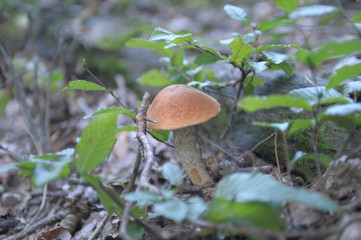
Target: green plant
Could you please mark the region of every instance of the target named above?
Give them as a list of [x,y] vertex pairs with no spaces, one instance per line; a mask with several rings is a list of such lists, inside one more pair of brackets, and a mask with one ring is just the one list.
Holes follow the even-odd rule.
[[[310,9],[298,8],[298,0],[288,1],[277,0],[277,5],[289,14],[288,17],[274,18],[258,24],[252,23],[243,9],[228,4],[223,8],[229,16],[243,23],[252,29],[252,33],[243,35],[237,34],[231,39],[223,41],[232,51],[229,55],[222,54],[213,48],[200,44],[192,38],[192,34],[176,34],[161,28],[156,28],[149,40],[131,39],[125,44],[129,47],[144,47],[165,55],[163,59],[167,64],[164,70],[153,69],[139,77],[139,83],[155,87],[161,87],[176,83],[185,83],[198,88],[210,87],[217,89],[235,85],[237,91],[234,103],[230,110],[227,127],[220,139],[225,139],[232,125],[237,108],[250,112],[279,107],[289,108],[296,113],[303,111],[310,113],[310,118],[296,118],[277,123],[254,123],[260,126],[273,128],[282,134],[284,145],[288,138],[302,131],[309,130],[313,153],[308,153],[297,151],[292,159],[288,156],[288,167],[303,159],[312,159],[329,164],[330,158],[319,152],[320,129],[326,121],[332,121],[347,129],[350,134],[355,126],[361,125],[361,105],[348,96],[349,92],[361,91],[360,81],[344,82],[361,74],[361,65],[344,66],[331,75],[326,86],[319,86],[315,82],[313,87],[297,89],[283,95],[253,96],[254,89],[263,84],[262,79],[256,75],[264,71],[283,70],[289,77],[295,72],[289,61],[295,61],[305,64],[311,69],[321,68],[325,61],[359,53],[361,48],[361,43],[358,39],[339,42],[329,42],[314,50],[308,50],[295,45],[277,44],[260,45],[259,41],[260,35],[285,24],[295,24],[295,19],[305,15]],[[15,167],[19,169],[19,174],[29,176],[34,187],[39,187],[56,179],[67,177],[73,165],[77,174],[95,188],[102,203],[109,213],[123,214],[127,206],[131,206],[131,215],[140,222],[140,216],[149,219],[161,216],[173,220],[179,227],[183,223],[189,222],[195,224],[199,221],[211,227],[211,223],[219,223],[220,236],[232,235],[234,231],[225,231],[226,226],[247,226],[242,231],[247,234],[258,234],[253,228],[262,228],[272,230],[269,235],[279,233],[276,231],[287,229],[281,214],[282,207],[287,203],[296,202],[324,211],[336,211],[340,209],[336,203],[319,193],[282,185],[271,178],[259,173],[236,173],[226,177],[217,185],[215,195],[209,206],[199,197],[191,197],[185,201],[178,199],[177,194],[183,183],[182,170],[178,165],[166,164],[161,169],[167,183],[159,188],[152,185],[128,192],[124,196],[120,196],[112,189],[103,185],[102,181],[108,180],[90,173],[108,156],[114,147],[118,131],[138,131],[136,126],[117,126],[116,120],[119,114],[129,116],[139,127],[134,111],[123,107],[103,108],[87,117],[94,118],[84,130],[75,149],[66,149],[57,153],[43,154],[22,159],[19,163],[3,167],[4,171]],[[211,65],[221,61],[240,70],[242,76],[225,83],[220,81],[212,71],[206,70],[205,65]],[[111,91],[103,86],[82,80],[70,82],[64,90],[107,91],[113,95]],[[338,10],[328,5],[313,10],[313,15],[321,15],[333,13]],[[169,131],[151,131],[152,135],[163,141],[167,140]],[[198,51],[194,61],[190,61],[185,57],[188,49]],[[281,50],[293,48],[298,50],[295,56],[287,56]],[[143,208],[148,205],[152,205],[152,209],[148,212]],[[320,164],[317,164],[319,177],[321,174]],[[146,159],[144,148],[140,154]],[[132,207],[128,202],[134,202],[137,207]],[[316,77],[312,76],[311,82],[316,81]],[[284,152],[288,153],[287,144]],[[355,20],[360,18],[357,14]]]

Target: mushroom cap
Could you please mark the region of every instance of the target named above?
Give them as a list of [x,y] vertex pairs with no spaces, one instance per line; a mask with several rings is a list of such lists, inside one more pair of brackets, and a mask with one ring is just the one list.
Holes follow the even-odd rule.
[[220,110],[220,105],[215,99],[208,95],[187,85],[179,84],[175,84],[164,88],[157,94],[147,112],[147,117],[152,120],[159,122],[157,123],[148,122],[147,124],[149,129],[158,130],[172,130],[190,126],[205,122],[219,114]]

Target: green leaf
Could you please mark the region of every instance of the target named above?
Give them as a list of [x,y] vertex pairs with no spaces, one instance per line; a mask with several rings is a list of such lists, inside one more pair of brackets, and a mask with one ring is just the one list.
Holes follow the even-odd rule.
[[109,156],[112,149],[116,141],[117,126],[116,128],[117,118],[118,114],[105,114],[91,121],[89,125],[85,128],[81,135],[80,142],[77,144],[76,151],[78,155],[75,162],[77,170],[82,174],[87,173],[97,167],[103,160]]
[[7,96],[5,91],[2,91],[0,94],[0,117],[2,116],[4,112],[6,107],[9,100]]
[[163,87],[171,84],[172,83],[168,78],[167,74],[163,72],[158,71],[157,69],[153,69],[144,74],[136,80],[139,82],[139,83],[153,87]]
[[[305,153],[301,151],[298,151],[290,162],[290,164],[294,164],[298,161],[305,159],[315,160],[316,158],[315,154],[313,153]],[[333,159],[329,156],[324,154],[318,154],[318,158],[321,163],[325,166],[327,167],[331,164],[332,160]]]
[[293,11],[297,8],[299,4],[299,0],[276,0],[276,5],[281,8],[287,13],[289,13]]
[[314,192],[299,188],[287,186],[282,184],[270,177],[260,173],[236,173],[226,177],[218,183],[215,194],[215,198],[221,198],[236,202],[261,202],[273,204],[281,206],[289,202],[294,202],[304,204],[310,207],[326,211],[335,211],[339,210],[339,206],[332,200],[318,192]]
[[42,186],[54,180],[68,176],[70,172],[70,162],[73,161],[74,155],[74,149],[71,148],[55,153],[39,155],[32,155],[26,160],[18,163],[17,166],[19,169],[19,174],[29,176],[33,187],[37,188]]
[[258,25],[258,29],[263,33],[267,32],[280,26],[287,25],[293,25],[295,22],[296,21],[287,17],[274,17],[273,19],[260,22]]
[[10,170],[18,168],[17,167],[17,166],[14,162],[13,164],[9,164],[3,165],[0,166],[0,174],[3,173],[4,173]]
[[182,50],[180,50],[176,55],[171,58],[171,65],[174,67],[179,67],[183,65],[184,57],[184,51]]
[[293,107],[302,108],[306,110],[311,110],[312,108],[305,99],[300,98],[296,98],[290,95],[272,95],[270,96],[248,96],[238,103],[238,107],[239,107],[246,111],[253,112],[259,110],[272,108],[279,107]]
[[355,13],[352,20],[353,23],[356,23],[361,21],[361,11],[356,13]]
[[261,78],[260,78],[256,76],[249,76],[245,79],[244,84],[248,85],[259,86],[264,86],[264,83]]
[[83,117],[86,119],[90,117],[105,114],[120,114],[128,116],[134,119],[135,117],[135,113],[131,110],[120,107],[111,107],[109,108],[102,108],[94,113],[90,115]]
[[168,182],[173,185],[178,185],[182,184],[183,180],[183,172],[181,168],[177,165],[171,163],[167,163],[165,164],[164,164],[162,169],[162,173]]
[[282,62],[276,65],[281,69],[289,76],[293,76],[294,72],[294,68],[289,63],[285,62]]
[[324,44],[318,49],[309,54],[308,58],[310,63],[315,65],[316,64],[329,60],[353,54],[360,53],[361,51],[361,40],[357,39],[352,39],[354,40],[347,40],[339,42],[334,41],[328,42]]
[[132,240],[136,240],[141,239],[142,235],[143,237],[144,232],[144,228],[135,224],[131,223],[130,222],[127,226],[127,232],[129,236]]
[[291,44],[286,44],[288,45],[282,44],[269,44],[271,45],[267,45],[261,46],[256,49],[258,53],[259,52],[262,52],[268,50],[275,49],[290,48],[294,48],[298,49],[299,47],[297,45]]
[[154,192],[146,190],[141,190],[139,191],[128,193],[124,196],[124,200],[133,202],[137,202],[137,205],[140,206],[144,206],[152,204],[156,202],[164,200],[163,199],[163,197],[161,195],[157,194]]
[[133,132],[131,131],[137,132],[138,128],[137,130],[137,126],[120,126],[122,127],[117,127],[117,133],[120,132],[124,131],[129,132]]
[[311,5],[313,6],[309,6],[301,7],[297,9],[289,14],[289,18],[293,19],[301,17],[316,16],[327,14],[338,11],[338,9],[337,8],[333,6],[323,5]]
[[133,38],[126,42],[126,46],[129,47],[135,47],[148,48],[163,54],[169,57],[172,57],[173,55],[173,49],[169,48],[168,49],[164,48],[168,45],[166,43],[158,42],[152,42],[150,41]]
[[281,217],[281,208],[276,206],[272,206],[269,204],[262,202],[237,202],[219,197],[212,200],[212,202],[205,216],[206,220],[213,222],[230,224],[237,226],[248,226],[264,228],[269,229],[283,229],[285,226],[285,224]]
[[106,91],[106,89],[99,85],[95,84],[95,83],[84,80],[76,80],[74,81],[70,81],[67,86],[63,88],[63,91],[70,89],[78,90],[91,91]]
[[308,128],[311,125],[312,121],[311,119],[297,119],[293,121],[292,125],[289,130],[288,135],[288,136],[292,136],[294,133],[300,130],[304,130]]
[[187,216],[190,218],[194,219],[198,219],[207,209],[207,205],[201,197],[197,196],[192,196],[187,200],[188,210]]
[[294,164],[300,159],[308,153],[306,153],[301,151],[297,151],[294,156],[290,162],[290,164]]
[[326,115],[339,116],[345,116],[357,113],[361,113],[361,103],[349,103],[351,104],[335,105],[330,107],[326,109],[325,113]]
[[350,82],[347,82],[342,85],[343,89],[342,87],[342,92],[347,94],[350,93],[354,93],[354,91],[361,91],[361,81],[354,81]]
[[218,57],[208,52],[204,52],[197,56],[194,62],[196,64],[204,64],[206,65],[213,64],[220,60]]
[[318,115],[319,119],[323,121],[329,120],[334,122],[338,124],[338,125],[347,129],[351,126],[355,124],[358,125],[360,124],[359,119],[360,121],[361,111],[361,103],[349,103],[351,104],[335,105],[327,108],[325,112],[321,114]]
[[215,76],[214,72],[209,70],[210,71],[206,71],[205,73],[205,77],[210,81],[215,83],[219,83],[221,81]]
[[296,98],[302,98],[308,102],[311,106],[315,106],[320,100],[320,104],[324,104],[335,103],[339,102],[342,103],[350,103],[352,100],[349,98],[344,96],[339,92],[334,89],[328,89],[327,91],[325,87],[306,87],[308,88],[303,88],[297,89],[290,91],[290,95]]
[[246,59],[247,65],[253,69],[254,69],[256,73],[262,72],[263,71],[267,69],[268,69],[267,62],[265,61],[256,62],[251,59]]
[[357,63],[359,64],[351,65],[346,65],[337,70],[336,69],[336,74],[335,74],[331,77],[329,82],[327,86],[327,90],[336,86],[340,83],[348,79],[350,79],[359,75],[361,75],[361,63]]
[[227,5],[224,6],[224,10],[231,18],[245,22],[248,25],[252,24],[251,23],[247,18],[247,14],[244,9],[240,8],[239,7],[227,4]]
[[175,43],[173,44],[178,44],[184,41],[192,41],[191,36],[193,35],[190,33],[182,35],[178,35],[168,31],[162,28],[158,27],[153,32],[150,38],[150,41],[154,41],[161,40],[168,42]]
[[82,177],[85,181],[89,183],[95,190],[103,206],[104,206],[110,216],[112,213],[116,213],[119,216],[122,212],[122,210],[125,205],[125,203],[115,191],[110,188],[104,186],[99,180],[96,176],[85,174],[83,174]]
[[149,132],[151,133],[150,134],[156,139],[162,142],[166,142],[168,140],[170,132],[169,130],[153,130]]
[[243,61],[250,53],[254,51],[254,48],[243,41],[242,38],[236,38],[229,44],[232,48],[232,53],[233,53],[230,57],[231,59],[236,65],[241,66]]
[[279,130],[283,133],[284,132],[288,129],[289,125],[289,122],[277,123],[258,122],[254,122],[253,125],[265,127],[271,127]]
[[174,198],[175,199],[169,199],[163,202],[159,202],[154,204],[153,209],[154,215],[153,213],[152,217],[159,216],[163,216],[172,220],[176,223],[180,223],[186,218],[188,209],[186,203],[185,203],[178,199]]

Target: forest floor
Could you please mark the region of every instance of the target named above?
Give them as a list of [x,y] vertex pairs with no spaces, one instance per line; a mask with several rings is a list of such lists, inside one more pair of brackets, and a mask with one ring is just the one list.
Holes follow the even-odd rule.
[[[199,1],[181,3],[172,5],[165,1],[156,4],[151,1],[135,1],[128,5],[109,0],[98,3],[83,1],[78,5],[55,0],[39,4],[37,11],[30,11],[27,6],[17,6],[17,9],[7,8],[9,18],[18,20],[0,22],[0,28],[6,35],[1,34],[1,44],[9,57],[15,63],[18,76],[22,81],[26,110],[14,93],[14,73],[7,66],[5,61],[0,62],[0,86],[10,96],[0,120],[0,166],[16,163],[33,155],[49,152],[57,152],[67,148],[74,148],[81,133],[90,121],[87,116],[104,107],[117,106],[117,101],[108,93],[77,91],[72,93],[60,90],[71,80],[80,79],[94,80],[82,67],[83,57],[97,77],[112,87],[115,95],[130,109],[137,110],[137,101],[141,100],[146,89],[154,96],[158,89],[140,85],[135,79],[148,70],[161,65],[157,56],[145,50],[124,47],[124,42],[133,37],[148,38],[154,28],[160,26],[174,32],[191,32],[202,41],[208,41],[217,46],[219,40],[230,38],[233,32],[246,34],[251,29],[227,17],[219,3],[209,4]],[[0,239],[107,239],[121,239],[118,230],[121,219],[114,215],[108,216],[106,209],[101,205],[96,191],[74,172],[64,179],[58,179],[41,188],[32,188],[29,177],[19,176],[17,168],[6,171],[3,167],[0,171]],[[356,152],[346,156],[339,156],[330,167],[324,191],[342,206],[342,213],[328,215],[311,209],[290,205],[288,209],[294,226],[306,233],[289,239],[361,239],[361,216],[359,212],[361,204],[360,154]],[[119,132],[112,154],[91,173],[102,177],[128,183],[137,157],[138,143],[135,132]],[[316,47],[326,40],[333,40],[352,33],[352,29],[340,25],[336,27],[327,25],[314,27],[314,20],[308,18],[296,29],[282,28],[279,33],[284,34],[283,43]],[[271,1],[260,2],[244,1],[239,6],[245,9],[254,21],[261,21],[280,12]],[[157,162],[153,174],[166,162],[178,163],[177,153],[172,148],[149,137]],[[246,157],[244,169],[248,170],[255,167],[270,175],[277,176],[277,168],[270,161],[253,152]],[[200,145],[204,152],[217,152],[218,159],[226,155],[203,138],[213,139],[220,133],[216,130],[205,137],[205,129],[197,129]],[[258,142],[240,152],[236,142],[245,137],[233,135],[223,143],[217,142],[217,146],[227,145],[227,152],[238,158]],[[155,219],[152,224],[169,233],[178,228],[171,221]],[[219,178],[235,170],[242,171],[238,162],[228,169],[219,169]],[[116,42],[99,43],[99,39],[109,36],[115,32],[120,32]],[[119,126],[134,125],[132,119],[122,115],[118,120]],[[291,185],[300,185],[294,181],[300,176],[283,174],[284,181]],[[124,189],[118,181],[106,183],[120,195]],[[228,78],[231,74],[228,68],[220,68],[217,75],[221,78]],[[193,194],[202,196],[208,201],[210,197],[200,189],[197,193],[187,193],[180,197],[186,198]],[[310,70],[300,65],[295,65],[296,71],[302,74],[310,74]],[[356,3],[350,1],[349,5],[345,5],[346,15],[355,10]],[[34,137],[33,130],[28,128],[28,113],[33,120],[35,132],[40,136]],[[300,184],[306,188],[319,189],[315,182]],[[225,126],[215,121],[208,126],[223,130]],[[51,89],[47,89],[46,79],[53,72]],[[271,35],[262,37],[261,43],[271,41]],[[336,233],[327,238],[325,232],[336,229]],[[155,175],[151,178],[164,182],[163,176]],[[180,235],[169,235],[169,239],[183,239]],[[312,236],[305,231],[310,229],[320,235]],[[203,239],[202,236],[186,236],[190,239]],[[13,24],[17,24],[17,31],[11,31]],[[359,139],[355,138],[350,145],[359,143]],[[152,239],[151,235],[145,235],[142,239]],[[49,103],[49,112],[44,110]]]

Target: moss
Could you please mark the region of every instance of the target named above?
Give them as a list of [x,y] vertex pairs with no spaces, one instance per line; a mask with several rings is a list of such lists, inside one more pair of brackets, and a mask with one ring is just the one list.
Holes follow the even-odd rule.
[[[313,153],[313,150],[311,138],[311,134],[309,130],[303,130],[297,132],[287,139],[289,155],[290,158],[298,151]],[[315,160],[305,159],[297,161],[293,168],[293,173],[302,177],[309,183],[312,182],[317,175],[317,170]],[[275,152],[274,147],[274,140],[270,140],[262,144],[255,152],[264,159],[269,161],[276,166]],[[321,132],[318,145],[318,151],[323,154],[328,155],[332,157],[337,153],[336,148],[327,141],[323,135],[324,132],[321,128]],[[278,136],[277,142],[278,144],[278,155],[283,171],[287,170],[286,169],[286,154],[283,149],[282,136]],[[260,135],[267,136],[271,134],[275,130],[271,129],[263,128],[257,133]],[[323,172],[326,170],[327,166],[321,164],[321,171]]]

